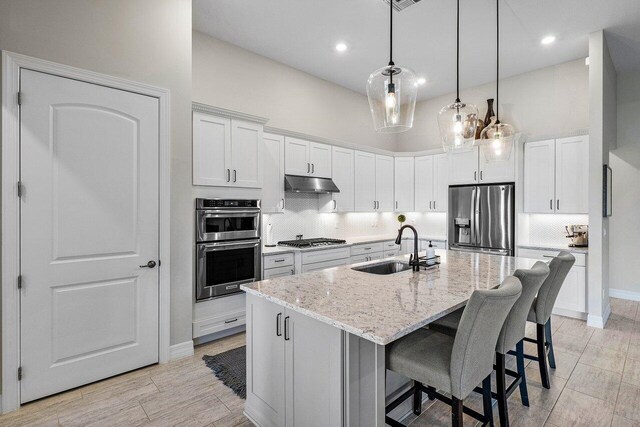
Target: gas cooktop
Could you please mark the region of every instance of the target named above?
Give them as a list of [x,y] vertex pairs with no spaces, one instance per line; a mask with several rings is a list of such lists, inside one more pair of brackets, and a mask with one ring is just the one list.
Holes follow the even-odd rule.
[[305,239],[282,241],[278,242],[278,246],[285,246],[299,248],[306,248],[324,246],[329,246],[334,245],[345,244],[347,241],[339,239],[321,238],[312,238],[310,239]]

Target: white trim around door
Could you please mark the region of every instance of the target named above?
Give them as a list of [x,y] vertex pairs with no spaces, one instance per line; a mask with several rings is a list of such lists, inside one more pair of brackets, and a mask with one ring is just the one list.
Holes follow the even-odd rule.
[[18,197],[20,124],[18,97],[20,85],[20,69],[27,69],[158,98],[159,106],[159,251],[161,263],[159,275],[159,360],[163,364],[169,361],[170,353],[170,148],[170,122],[169,118],[170,94],[169,90],[118,78],[9,52],[3,50],[2,58],[2,277],[2,411],[7,413],[20,407],[20,390],[18,376],[20,357],[20,302],[18,286],[20,267],[19,201]]

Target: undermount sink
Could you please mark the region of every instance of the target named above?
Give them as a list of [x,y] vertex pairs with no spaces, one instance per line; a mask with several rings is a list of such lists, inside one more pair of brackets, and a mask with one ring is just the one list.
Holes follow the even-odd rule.
[[397,261],[386,261],[371,265],[366,265],[357,267],[353,267],[352,270],[373,274],[382,275],[387,275],[397,273],[408,270],[413,269],[408,263]]

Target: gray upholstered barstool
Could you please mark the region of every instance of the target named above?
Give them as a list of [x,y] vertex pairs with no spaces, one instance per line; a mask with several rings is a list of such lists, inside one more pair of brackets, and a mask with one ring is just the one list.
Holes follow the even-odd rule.
[[538,362],[542,384],[545,388],[550,389],[550,384],[549,373],[547,365],[547,357],[551,368],[555,369],[555,359],[553,350],[553,346],[551,326],[551,315],[553,307],[562,285],[569,271],[575,262],[575,258],[570,252],[562,251],[550,261],[549,266],[550,271],[549,275],[541,287],[536,298],[533,302],[530,309],[527,320],[536,324],[536,339],[524,338],[528,342],[536,343],[537,347],[537,357],[525,354],[525,357]]
[[[432,398],[436,398],[451,405],[452,426],[463,426],[463,412],[486,424],[493,425],[491,402],[491,376],[495,346],[505,320],[513,305],[520,296],[522,289],[519,278],[507,277],[499,288],[491,290],[480,290],[473,293],[462,313],[458,330],[454,337],[425,329],[420,329],[388,345],[386,349],[387,355],[387,369],[391,370],[414,380],[414,386],[409,390],[385,408],[387,413],[413,394],[414,413],[420,413],[422,391]],[[484,415],[463,406],[463,401],[481,381],[483,385]],[[403,425],[387,416],[386,423],[393,426]],[[449,393],[451,398],[444,396],[440,392]]]
[[[519,269],[513,275],[519,279],[522,285],[522,293],[511,309],[500,332],[495,349],[496,391],[495,396],[498,402],[500,422],[503,427],[509,426],[507,399],[519,386],[522,402],[525,406],[529,406],[524,363],[524,341],[527,318],[531,306],[537,294],[550,272],[549,268],[546,263],[539,261],[530,269]],[[429,325],[429,329],[450,335],[455,335],[461,321],[462,311],[458,310]],[[516,355],[517,372],[506,369],[505,362],[505,356],[509,353]],[[506,383],[506,375],[514,377],[514,381],[507,387]]]

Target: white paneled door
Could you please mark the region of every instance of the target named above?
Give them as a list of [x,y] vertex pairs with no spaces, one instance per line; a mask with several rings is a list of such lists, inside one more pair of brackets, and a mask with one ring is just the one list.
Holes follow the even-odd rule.
[[21,200],[21,274],[24,280],[21,295],[21,399],[23,403],[150,364],[158,362],[159,213],[158,208],[159,104],[156,98],[23,69],[21,75],[21,177],[24,190]]

